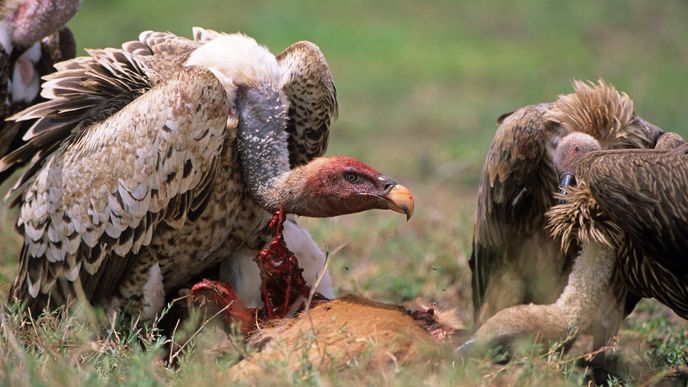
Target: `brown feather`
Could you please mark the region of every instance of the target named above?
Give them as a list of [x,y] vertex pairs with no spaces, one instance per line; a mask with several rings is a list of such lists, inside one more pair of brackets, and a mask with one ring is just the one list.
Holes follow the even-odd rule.
[[619,261],[618,271],[623,283],[615,286],[627,286],[631,292],[644,297],[654,297],[670,307],[684,318],[688,318],[688,261],[685,254],[688,249],[688,205],[684,194],[688,188],[688,144],[670,150],[623,150],[592,152],[581,160],[576,175],[579,187],[564,197],[565,203],[554,207],[548,214],[553,233],[562,236],[564,241],[575,240],[584,243],[592,240],[606,245],[616,250]]
[[277,55],[277,59],[284,72],[282,89],[290,100],[290,105],[287,131],[290,135],[288,145],[290,157],[290,163],[292,167],[304,164],[316,157],[323,155],[327,148],[330,124],[337,117],[338,111],[336,90],[330,70],[323,54],[317,45],[306,41],[301,41],[291,45]]
[[[476,321],[480,323],[500,309],[519,303],[547,303],[553,301],[565,284],[577,247],[579,229],[573,218],[569,226],[558,229],[554,237],[547,232],[545,214],[554,204],[554,194],[558,189],[559,178],[552,158],[562,138],[572,132],[584,132],[592,135],[606,148],[652,148],[663,131],[635,114],[633,100],[602,80],[596,83],[574,82],[574,93],[561,96],[553,103],[529,106],[498,118],[499,127],[486,158],[479,189],[471,264]],[[608,240],[611,236],[599,232],[596,224],[580,232],[598,240]],[[533,297],[536,288],[543,285],[544,278],[550,281],[548,288],[537,297]],[[558,215],[567,219],[571,214],[561,209]],[[563,242],[564,252],[559,250]]]

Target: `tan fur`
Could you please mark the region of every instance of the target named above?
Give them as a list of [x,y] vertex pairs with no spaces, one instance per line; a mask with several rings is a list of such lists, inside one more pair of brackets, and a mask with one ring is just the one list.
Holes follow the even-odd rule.
[[290,369],[297,371],[304,361],[321,369],[340,369],[357,360],[367,358],[372,368],[383,368],[393,364],[402,365],[411,361],[422,350],[433,350],[437,343],[424,329],[399,306],[380,303],[356,296],[347,296],[318,306],[296,318],[280,321],[274,326],[261,328],[250,340],[255,343],[265,343],[261,351],[242,361],[229,371],[233,379],[250,380],[260,376],[263,369],[270,361],[281,360]]

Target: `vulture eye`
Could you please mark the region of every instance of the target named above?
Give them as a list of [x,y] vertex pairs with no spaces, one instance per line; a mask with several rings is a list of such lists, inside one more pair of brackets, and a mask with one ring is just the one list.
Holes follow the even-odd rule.
[[355,183],[359,181],[359,177],[357,174],[350,172],[348,172],[344,174],[344,178],[346,182],[351,183]]

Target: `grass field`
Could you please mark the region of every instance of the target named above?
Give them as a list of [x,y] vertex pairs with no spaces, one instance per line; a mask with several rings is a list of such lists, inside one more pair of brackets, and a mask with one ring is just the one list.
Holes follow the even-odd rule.
[[[637,112],[663,128],[687,135],[688,108],[688,3],[678,0],[660,2],[583,0],[574,2],[522,1],[364,1],[193,1],[86,0],[70,25],[81,48],[113,46],[135,38],[143,29],[166,30],[188,36],[193,25],[229,32],[242,31],[276,52],[297,40],[311,40],[320,46],[328,58],[337,86],[341,114],[332,131],[328,154],[347,154],[368,162],[413,190],[416,197],[416,213],[409,223],[389,212],[373,212],[325,220],[303,220],[319,243],[333,250],[344,246],[332,259],[330,269],[339,292],[355,292],[376,300],[397,303],[420,296],[446,306],[455,306],[470,321],[470,277],[468,266],[476,188],[484,156],[496,128],[495,119],[501,114],[527,104],[553,100],[556,95],[571,91],[570,80],[604,78],[634,98]],[[37,385],[108,385],[127,384],[146,385],[223,382],[225,372],[235,356],[204,356],[201,341],[184,354],[178,368],[164,368],[159,361],[160,338],[153,332],[141,332],[143,351],[135,333],[97,341],[93,319],[86,311],[82,317],[60,322],[49,318],[39,328],[38,343],[23,350],[21,338],[4,333],[0,350],[0,384]],[[525,355],[506,366],[493,366],[484,360],[458,365],[449,353],[423,355],[423,361],[386,372],[371,372],[361,363],[345,371],[320,373],[306,365],[301,373],[275,372],[264,382],[347,385],[352,381],[368,384],[419,385],[491,384],[584,384],[584,371],[575,361],[591,342],[584,337],[569,355]],[[688,365],[688,324],[654,301],[645,300],[623,326],[620,341],[632,362],[624,377],[628,383],[639,383],[674,366]],[[0,296],[3,300],[13,276],[21,241],[12,229],[16,213],[0,204]],[[10,320],[2,326],[16,326]]]

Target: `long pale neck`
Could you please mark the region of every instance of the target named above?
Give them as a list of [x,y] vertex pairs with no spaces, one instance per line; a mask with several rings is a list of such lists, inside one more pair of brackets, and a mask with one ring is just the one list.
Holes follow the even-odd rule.
[[598,308],[609,286],[615,264],[615,255],[614,250],[594,242],[589,242],[584,244],[581,252],[575,262],[567,284],[561,295],[555,303],[547,305],[519,305],[502,310],[486,321],[478,330],[475,335],[478,341],[487,341],[500,337],[515,337],[525,335],[534,335],[547,342],[553,342],[568,338],[572,333],[576,333],[587,328],[591,323]]
[[289,160],[287,144],[288,135],[286,131],[286,112],[278,92],[269,87],[254,87],[239,91],[237,106],[239,121],[237,128],[237,147],[245,184],[251,194],[261,206],[269,211],[278,210],[281,200],[279,196],[280,188],[289,175]]
[[589,326],[602,299],[609,287],[615,263],[615,255],[614,250],[594,242],[584,243],[580,253],[575,261],[566,286],[554,305],[557,311],[571,328],[581,330]]

